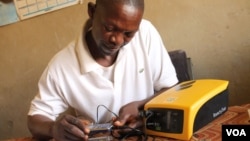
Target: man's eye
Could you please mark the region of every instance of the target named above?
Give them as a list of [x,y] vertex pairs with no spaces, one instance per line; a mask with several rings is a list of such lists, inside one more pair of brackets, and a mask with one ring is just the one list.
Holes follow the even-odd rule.
[[110,32],[113,31],[113,27],[105,26],[104,26],[106,31]]
[[134,32],[126,32],[124,33],[126,37],[133,37],[134,36]]

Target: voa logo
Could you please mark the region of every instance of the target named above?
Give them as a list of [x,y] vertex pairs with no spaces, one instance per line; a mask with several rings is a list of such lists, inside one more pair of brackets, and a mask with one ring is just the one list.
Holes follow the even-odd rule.
[[245,130],[243,129],[226,129],[226,132],[228,136],[247,136]]

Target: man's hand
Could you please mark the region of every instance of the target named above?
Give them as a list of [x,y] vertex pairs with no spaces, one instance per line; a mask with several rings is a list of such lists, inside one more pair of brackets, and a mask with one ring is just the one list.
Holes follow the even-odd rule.
[[88,135],[90,131],[89,131],[88,127],[88,123],[83,121],[82,119],[79,119],[73,116],[69,115],[64,115],[53,125],[51,130],[53,137],[56,141],[83,141],[88,139]]
[[158,91],[153,95],[152,96],[140,101],[135,101],[127,104],[122,107],[121,108],[119,112],[119,118],[115,118],[113,119],[114,123],[114,126],[122,126],[127,125],[132,128],[140,128],[144,126],[143,118],[140,114],[140,110],[142,110],[144,109],[144,105],[150,100],[164,91],[168,90],[170,88],[163,88],[159,91]]
[[114,126],[122,126],[126,125],[132,128],[139,128],[143,126],[143,119],[140,115],[140,109],[142,109],[141,101],[137,101],[126,104],[122,107],[121,108],[119,112],[119,118],[115,118],[114,121]]

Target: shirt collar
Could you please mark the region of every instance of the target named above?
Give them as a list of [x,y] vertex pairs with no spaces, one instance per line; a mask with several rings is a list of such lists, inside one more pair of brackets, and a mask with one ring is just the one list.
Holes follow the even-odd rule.
[[87,21],[84,26],[84,30],[83,31],[79,37],[76,41],[75,49],[78,61],[80,66],[80,70],[81,74],[87,73],[89,72],[97,69],[101,67],[100,66],[93,58],[90,53],[89,49],[88,49],[86,41],[85,36],[87,32],[91,27],[89,23],[88,22],[90,21]]

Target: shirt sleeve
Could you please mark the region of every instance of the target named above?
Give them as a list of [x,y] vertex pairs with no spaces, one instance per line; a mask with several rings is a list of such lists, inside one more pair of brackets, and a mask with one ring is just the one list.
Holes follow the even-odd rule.
[[56,119],[59,115],[61,113],[67,110],[68,106],[61,94],[60,90],[51,75],[50,75],[48,67],[47,67],[43,73],[38,83],[38,89],[39,89],[38,93],[31,102],[30,111],[29,109],[28,115],[35,115],[37,114],[45,116],[53,120],[57,120]]

